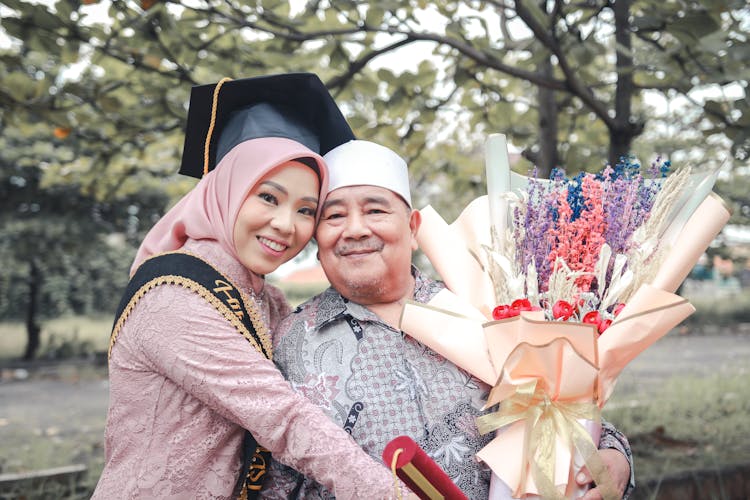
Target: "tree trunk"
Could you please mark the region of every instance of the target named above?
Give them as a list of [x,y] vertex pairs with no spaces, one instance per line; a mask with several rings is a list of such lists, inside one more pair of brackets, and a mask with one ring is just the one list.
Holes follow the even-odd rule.
[[609,163],[613,166],[619,163],[620,159],[629,154],[633,138],[633,136],[624,131],[612,130],[610,133]]
[[[559,166],[558,147],[558,109],[555,92],[554,90],[539,86],[538,96],[539,106],[539,155],[536,165],[538,169],[537,176],[541,178],[549,178],[552,169]],[[546,77],[551,79],[553,75],[553,68],[551,56],[546,57],[539,67],[540,72]]]
[[36,259],[31,258],[28,284],[28,304],[26,314],[27,344],[23,359],[28,361],[33,360],[40,345],[40,336],[41,328],[37,321],[37,314],[42,276]]
[[612,4],[615,20],[616,60],[617,82],[615,93],[615,117],[612,125],[609,129],[610,136],[609,163],[614,166],[625,155],[629,154],[633,139],[642,133],[645,124],[636,122],[632,114],[631,105],[635,91],[633,76],[633,65],[631,31],[629,16],[629,10],[632,0],[618,0]]

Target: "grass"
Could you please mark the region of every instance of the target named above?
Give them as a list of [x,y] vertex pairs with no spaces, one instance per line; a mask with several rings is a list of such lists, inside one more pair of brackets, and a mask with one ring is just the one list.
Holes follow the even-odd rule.
[[[674,377],[657,386],[637,391],[637,405],[632,404],[633,394],[619,394],[616,389],[602,415],[617,426],[630,440],[634,454],[637,483],[687,470],[718,469],[736,464],[750,464],[750,371],[747,367],[740,366],[710,377],[690,376]],[[0,414],[0,433],[3,450],[13,450],[12,454],[0,453],[0,468],[4,473],[55,467],[75,463],[85,463],[89,469],[86,487],[93,487],[103,466],[102,438],[105,416],[103,412],[88,420],[75,418],[77,431],[56,432],[54,428],[31,429],[19,426],[14,434]],[[72,317],[43,322],[41,355],[66,345],[72,350],[106,351],[112,318],[102,316],[97,318]],[[25,331],[22,323],[0,323],[0,360],[20,357],[25,346]],[[96,377],[97,373],[89,373],[85,367],[77,367],[74,378]],[[61,409],[49,407],[50,414],[57,414]],[[707,310],[705,305],[698,310]]]
[[[23,415],[11,404],[0,411],[0,473],[22,473],[78,464],[86,464],[87,470],[76,494],[65,498],[90,498],[103,466],[103,434],[106,416],[106,401],[102,402],[101,412],[70,407],[50,393],[49,402],[37,415]],[[41,342],[38,358],[79,358],[107,350],[112,318],[107,316],[95,317],[65,317],[42,322]],[[51,370],[32,371],[27,376],[61,380],[73,384],[106,378],[106,366],[78,362],[58,366]],[[25,324],[19,322],[0,322],[0,363],[17,360],[22,356],[26,346]],[[25,490],[23,498],[36,499],[59,497],[51,492],[55,484],[47,485],[37,493]],[[3,370],[0,384],[13,382],[5,382],[12,370]]]
[[[80,498],[89,498],[95,487],[104,465],[103,432],[105,415],[101,415],[97,422],[92,422],[93,426],[82,425],[78,433],[56,434],[54,429],[35,429],[15,434],[3,432],[3,448],[7,451],[12,450],[12,453],[0,452],[0,468],[7,473],[16,473],[47,469],[76,464],[85,464],[87,470],[82,480],[77,486],[82,492]],[[44,495],[23,498],[50,498],[48,490]]]
[[[107,351],[109,336],[113,321],[112,317],[103,315],[99,317],[75,316],[64,317],[42,321],[42,328],[38,358],[56,357],[60,358],[79,357],[95,352]],[[19,359],[24,353],[27,341],[25,325],[21,322],[0,322],[0,361]]]
[[604,409],[603,416],[617,426],[628,438],[634,453],[637,480],[657,479],[683,470],[716,469],[730,465],[750,463],[750,419],[746,418],[750,411],[750,372],[745,367],[733,372],[704,378],[694,376],[675,378],[667,381],[638,405],[618,404],[616,392],[612,399]]
[[709,325],[713,327],[722,327],[742,323],[750,323],[750,290],[744,290],[739,293],[728,294],[716,293],[688,293],[684,295],[696,309],[696,312],[685,320],[685,324],[692,327],[699,327]]
[[[85,357],[96,352],[103,352],[108,349],[110,333],[114,319],[110,314],[100,316],[68,316],[42,321],[40,347],[36,358],[63,358]],[[21,320],[12,322],[0,322],[0,362],[19,359],[24,353],[27,343],[26,326]],[[283,291],[292,306],[296,306],[327,288],[327,283],[296,284],[273,283]]]

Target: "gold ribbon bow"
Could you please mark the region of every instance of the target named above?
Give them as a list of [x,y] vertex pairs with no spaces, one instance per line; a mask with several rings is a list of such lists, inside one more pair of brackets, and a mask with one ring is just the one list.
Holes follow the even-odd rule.
[[[519,421],[525,421],[525,440],[521,466],[524,472],[529,469],[541,497],[547,500],[565,500],[564,495],[559,492],[555,485],[554,477],[556,458],[556,436],[562,437],[572,452],[574,448],[579,452],[605,500],[616,500],[620,497],[590,435],[578,420],[585,419],[600,422],[600,410],[594,402],[563,402],[551,400],[536,379],[517,386],[515,394],[503,400],[498,411],[477,418],[477,425],[480,433],[485,434]],[[521,481],[513,495],[518,498],[525,493],[525,483]]]

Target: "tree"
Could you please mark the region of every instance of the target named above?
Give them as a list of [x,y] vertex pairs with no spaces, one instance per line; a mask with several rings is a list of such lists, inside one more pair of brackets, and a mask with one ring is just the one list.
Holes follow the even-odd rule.
[[[4,30],[30,47],[72,58],[89,53],[91,68],[102,67],[105,72],[88,71],[79,80],[58,85],[53,99],[42,104],[47,109],[66,109],[65,120],[74,133],[115,140],[106,155],[93,150],[124,176],[133,172],[132,151],[141,151],[156,137],[178,150],[187,84],[215,81],[219,76],[238,76],[294,70],[313,70],[321,75],[346,110],[358,134],[398,148],[414,165],[418,178],[428,174],[432,181],[445,182],[439,169],[464,156],[488,132],[503,131],[535,162],[544,172],[557,161],[573,168],[600,167],[606,157],[612,162],[631,150],[647,123],[648,109],[642,102],[643,91],[681,94],[702,111],[701,131],[708,136],[720,134],[730,139],[735,158],[742,161],[750,147],[746,57],[750,51],[747,35],[748,9],[741,0],[708,0],[674,3],[643,0],[608,2],[449,1],[427,2],[423,0],[370,2],[346,0],[314,1],[302,5],[285,1],[111,2],[107,22],[87,20],[90,6],[60,0],[53,15],[45,7],[5,1],[18,14],[3,21]],[[420,59],[403,71],[389,70],[384,58],[399,49],[419,50]],[[735,94],[708,99],[697,96],[706,89],[732,90]],[[22,88],[43,86],[31,73]],[[538,125],[557,123],[542,140]],[[135,113],[137,120],[125,120],[126,112]],[[548,113],[553,103],[558,113]]]
[[[193,182],[175,177],[181,149],[189,86],[225,77],[241,77],[289,71],[316,71],[331,89],[359,137],[377,141],[400,152],[409,163],[416,206],[432,203],[448,218],[484,189],[481,143],[489,132],[503,132],[543,174],[558,163],[570,170],[596,169],[630,151],[659,153],[651,146],[661,140],[669,155],[703,166],[702,143],[731,150],[730,164],[745,161],[750,153],[750,99],[747,95],[750,11],[743,0],[693,0],[678,3],[653,0],[535,1],[317,0],[304,3],[275,0],[132,1],[60,0],[46,4],[2,0],[2,30],[11,41],[0,47],[0,133],[6,165],[39,168],[41,196],[54,193],[55,186],[69,187],[95,208],[144,192],[159,193],[170,198],[185,192]],[[687,103],[670,115],[652,121],[654,109],[644,102],[645,91]],[[652,125],[673,124],[693,135],[672,137]],[[415,56],[406,67],[397,67],[404,50]],[[108,10],[104,19],[93,14],[104,6]]]
[[[349,57],[342,65],[351,76],[369,58],[372,34],[388,34],[393,38],[392,47],[428,41],[445,62],[446,86],[453,85],[471,96],[461,102],[466,109],[480,108],[504,98],[517,105],[520,98],[503,95],[508,76],[537,86],[541,95],[553,90],[561,116],[574,120],[589,117],[605,127],[611,164],[630,151],[634,139],[642,133],[647,119],[640,99],[643,90],[680,93],[702,107],[705,123],[701,125],[707,136],[721,132],[732,140],[736,159],[746,159],[750,147],[748,97],[742,89],[742,96],[697,101],[694,92],[708,87],[727,88],[739,83],[744,90],[750,73],[743,62],[750,52],[747,36],[749,10],[742,1],[669,3],[656,1],[538,2],[518,0],[514,2],[437,2],[428,7],[426,2],[379,2],[377,6],[356,2],[315,2],[315,16],[339,20],[338,26],[318,28]],[[509,117],[516,118],[520,113],[507,113],[507,107],[499,107],[499,113],[475,113],[473,125],[496,122],[502,131]],[[569,129],[561,119],[557,139],[574,148],[577,131],[587,129],[578,124]],[[529,141],[516,136],[510,124],[511,136],[529,149],[539,137],[535,134]],[[286,25],[298,38],[302,30]],[[429,25],[421,20],[427,12],[431,14]],[[579,147],[591,149],[590,137]],[[536,103],[550,102],[548,94]],[[430,25],[445,26],[442,30],[430,29]],[[330,15],[330,8],[339,10],[337,16]],[[551,72],[548,63],[551,57],[554,62]],[[554,165],[539,165],[545,170]],[[386,45],[380,52],[392,49]]]
[[732,215],[729,223],[746,226],[750,226],[750,197],[747,196],[750,191],[750,176],[746,174],[744,175],[736,174],[727,180],[718,180],[715,190],[729,205],[732,209]]
[[[24,318],[28,340],[24,357],[31,360],[39,347],[40,320],[68,312],[113,311],[127,279],[127,271],[135,251],[135,244],[163,211],[171,192],[184,190],[185,180],[164,185],[157,180],[175,174],[168,166],[156,165],[147,176],[138,166],[144,158],[173,162],[178,144],[153,139],[164,130],[180,129],[180,120],[149,101],[154,97],[137,86],[124,89],[125,70],[120,66],[87,67],[78,81],[65,76],[80,55],[75,37],[59,38],[63,13],[72,16],[71,3],[58,2],[56,17],[43,6],[9,2],[11,7],[22,7],[25,17],[3,21],[3,28],[13,23],[27,42],[13,45],[2,54],[0,99],[4,104],[0,113],[0,166],[0,298],[0,318]],[[159,124],[152,127],[148,114],[160,110]],[[110,77],[99,80],[96,71],[106,68]],[[141,114],[127,107],[151,109]],[[34,25],[43,29],[32,37]],[[94,85],[80,84],[90,78]]]
[[[33,359],[40,345],[41,320],[69,312],[82,313],[113,311],[127,280],[128,270],[135,252],[134,242],[140,241],[143,232],[163,210],[167,200],[162,192],[145,191],[132,195],[117,196],[106,203],[82,194],[81,185],[69,183],[46,186],[43,179],[45,164],[28,164],[24,157],[45,157],[44,150],[50,150],[48,142],[30,140],[31,135],[7,133],[0,140],[0,300],[0,318],[23,318],[28,338],[24,359]],[[138,215],[145,216],[146,220],[140,221]]]

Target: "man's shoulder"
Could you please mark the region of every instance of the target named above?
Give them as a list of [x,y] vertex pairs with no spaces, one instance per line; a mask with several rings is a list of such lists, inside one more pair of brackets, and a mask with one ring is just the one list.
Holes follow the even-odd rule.
[[324,301],[330,300],[339,294],[330,287],[294,307],[290,313],[283,318],[279,326],[281,333],[288,331],[298,324],[312,320],[317,316],[317,312]]
[[293,344],[301,339],[322,330],[324,326],[340,317],[346,310],[346,304],[342,296],[331,287],[296,306],[292,312],[282,319],[273,335],[275,347],[284,344]]
[[412,274],[415,279],[414,299],[418,302],[426,303],[430,301],[438,292],[445,288],[445,284],[443,282],[433,278],[413,265],[412,268]]

